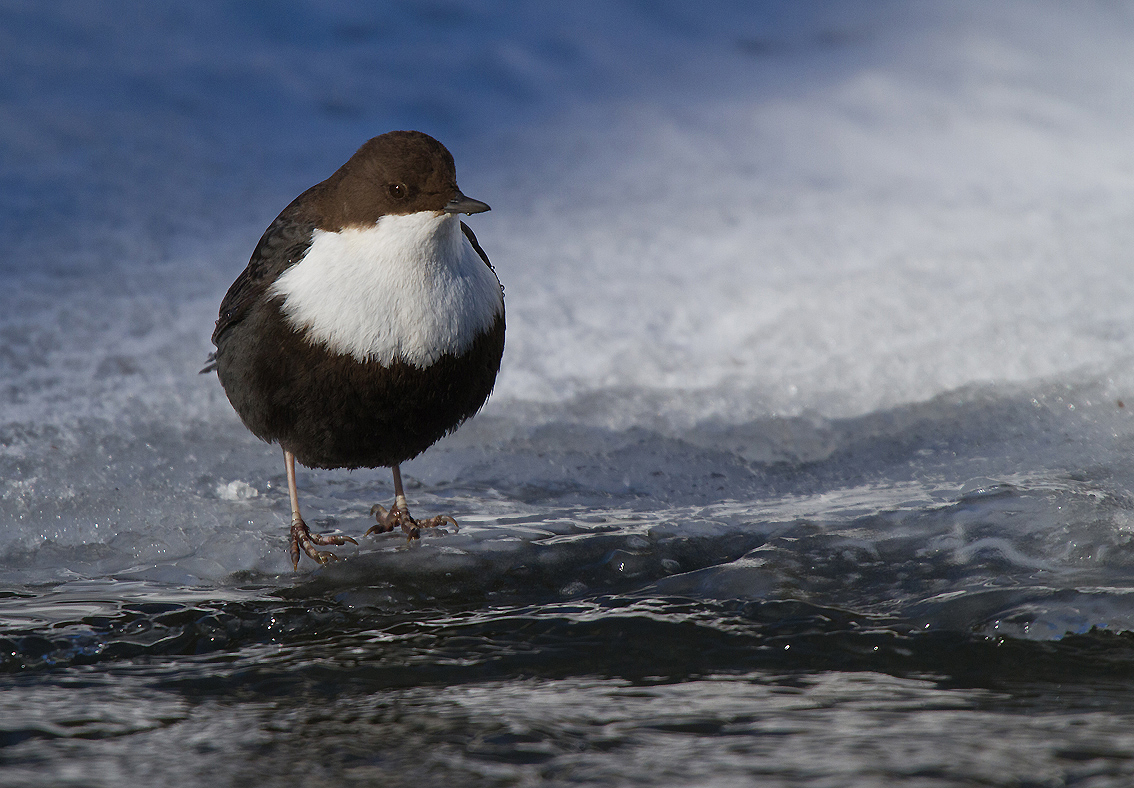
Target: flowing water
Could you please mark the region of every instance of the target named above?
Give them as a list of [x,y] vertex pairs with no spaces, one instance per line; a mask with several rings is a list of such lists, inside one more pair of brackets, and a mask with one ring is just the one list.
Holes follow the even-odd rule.
[[[126,780],[162,785],[419,784],[1124,785],[1134,778],[1134,604],[1131,479],[1124,463],[1134,431],[1113,401],[1071,411],[972,394],[963,406],[950,397],[902,413],[833,425],[828,457],[795,463],[752,460],[703,431],[675,439],[648,432],[542,428],[485,449],[476,435],[438,448],[454,479],[410,485],[419,509],[453,511],[463,525],[409,544],[399,534],[369,537],[326,570],[273,574],[250,568],[207,582],[189,574],[265,543],[255,559],[282,565],[287,502],[281,473],[252,479],[237,502],[217,495],[212,481],[173,471],[167,481],[216,524],[190,556],[122,555],[110,544],[45,545],[7,560],[0,653],[4,785],[104,785]],[[320,527],[361,533],[371,490],[390,493],[366,474],[321,473],[300,477]],[[747,425],[752,443],[799,430],[815,440],[811,425]],[[1019,474],[1023,454],[1064,460]],[[150,462],[176,467],[168,442]],[[472,431],[507,431],[488,417]],[[1095,419],[1123,432],[1106,441]],[[927,457],[925,435],[938,442]]]
[[[1128,3],[655,3],[304,3],[0,3],[0,227],[9,247],[0,272],[0,786],[238,785],[1125,786],[1134,784],[1134,277],[1129,276],[1134,206],[1133,7]],[[219,299],[276,212],[377,132],[421,127],[454,150],[462,189],[495,209],[469,219],[507,288],[509,339],[497,391],[483,413],[404,468],[414,513],[459,520],[410,544],[398,534],[365,537],[371,505],[393,498],[388,471],[300,471],[303,512],[314,528],[360,537],[328,567],[291,569],[286,550],[288,503],[281,455],[243,430],[213,376],[199,375]]]

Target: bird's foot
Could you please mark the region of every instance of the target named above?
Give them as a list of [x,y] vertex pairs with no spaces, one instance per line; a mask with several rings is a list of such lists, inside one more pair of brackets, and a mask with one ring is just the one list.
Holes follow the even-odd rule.
[[348,536],[342,535],[334,535],[312,534],[305,522],[301,519],[294,519],[291,528],[289,550],[294,569],[298,569],[301,551],[324,567],[330,562],[338,560],[337,556],[330,552],[317,550],[316,545],[324,546],[329,545],[343,545],[347,543],[357,544],[356,540]]
[[400,527],[410,541],[420,538],[420,528],[435,528],[447,523],[459,530],[458,522],[452,517],[447,515],[441,515],[425,520],[416,520],[411,517],[405,505],[397,502],[388,512],[383,506],[377,504],[372,507],[371,513],[378,522],[366,532],[366,535],[385,533],[393,531],[395,527]]

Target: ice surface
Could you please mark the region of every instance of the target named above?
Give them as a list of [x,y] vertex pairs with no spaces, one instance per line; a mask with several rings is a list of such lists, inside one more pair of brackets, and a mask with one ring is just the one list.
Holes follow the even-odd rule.
[[[298,192],[332,172],[365,138],[392,128],[421,128],[454,151],[463,191],[494,206],[470,221],[506,286],[509,339],[497,391],[481,416],[405,468],[419,512],[452,512],[464,527],[408,549],[397,537],[369,539],[341,565],[302,580],[361,604],[403,605],[423,594],[521,594],[534,587],[569,600],[605,590],[848,604],[948,626],[1047,637],[1096,625],[1130,629],[1132,374],[1134,206],[1134,6],[1045,2],[520,3],[492,9],[473,3],[114,3],[114,10],[76,2],[0,4],[0,230],[7,243],[0,273],[0,578],[30,586],[94,578],[219,588],[247,581],[289,587],[282,461],[242,429],[213,376],[200,375],[218,302],[270,220]],[[365,531],[370,505],[392,495],[386,472],[301,472],[307,519],[320,528]],[[991,583],[1013,593],[979,595]]]

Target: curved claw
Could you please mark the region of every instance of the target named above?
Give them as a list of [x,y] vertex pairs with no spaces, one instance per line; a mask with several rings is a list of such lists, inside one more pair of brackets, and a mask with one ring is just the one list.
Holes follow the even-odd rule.
[[451,524],[457,531],[459,526],[456,520],[448,515],[438,515],[428,520],[416,521],[407,511],[396,504],[388,512],[382,505],[376,504],[371,508],[371,514],[378,522],[367,531],[366,535],[392,532],[395,527],[399,527],[406,533],[408,540],[420,539],[420,528],[435,528],[447,523]]
[[349,543],[357,545],[359,543],[354,539],[346,535],[334,534],[336,535],[310,534],[310,538],[313,543],[320,545],[342,545]]
[[308,554],[322,566],[326,566],[332,562],[336,562],[340,560],[337,555],[327,551],[314,551]]
[[371,509],[370,513],[376,520],[376,524],[367,531],[363,536],[369,536],[373,534],[386,533],[392,531],[396,524],[393,515],[396,508],[388,512],[384,507],[379,504],[375,504]]
[[438,515],[428,520],[417,522],[418,526],[424,528],[435,528],[447,523],[451,524],[455,530],[459,531],[459,525],[453,517],[448,515]]
[[300,558],[300,552],[299,541],[295,535],[293,525],[293,532],[289,542],[289,555],[293,564],[293,571],[297,571]]
[[315,545],[343,545],[347,543],[358,544],[353,538],[345,535],[334,535],[312,534],[304,521],[299,519],[292,522],[289,545],[289,552],[293,565],[293,570],[297,570],[301,551],[321,565],[325,566],[332,561],[338,561],[339,557],[330,552],[317,550]]

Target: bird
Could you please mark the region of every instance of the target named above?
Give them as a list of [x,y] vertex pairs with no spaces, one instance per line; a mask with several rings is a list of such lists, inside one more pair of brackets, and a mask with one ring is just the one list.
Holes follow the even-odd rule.
[[377,504],[370,511],[377,521],[365,535],[401,529],[412,542],[422,529],[457,523],[449,514],[419,521],[410,516],[399,465],[418,455],[480,410],[494,388],[505,345],[504,289],[477,238],[460,216],[488,212],[490,205],[464,195],[457,185],[453,155],[435,138],[419,131],[391,131],[366,141],[338,170],[294,199],[265,230],[247,265],[224,295],[211,339],[216,348],[202,372],[215,371],[233,409],[255,437],[282,447],[291,508],[289,555],[297,571],[302,552],[323,566],[337,557],[317,547],[358,542],[349,536],[312,533],[300,514],[295,464],[324,469],[391,468],[395,499],[389,511]]

